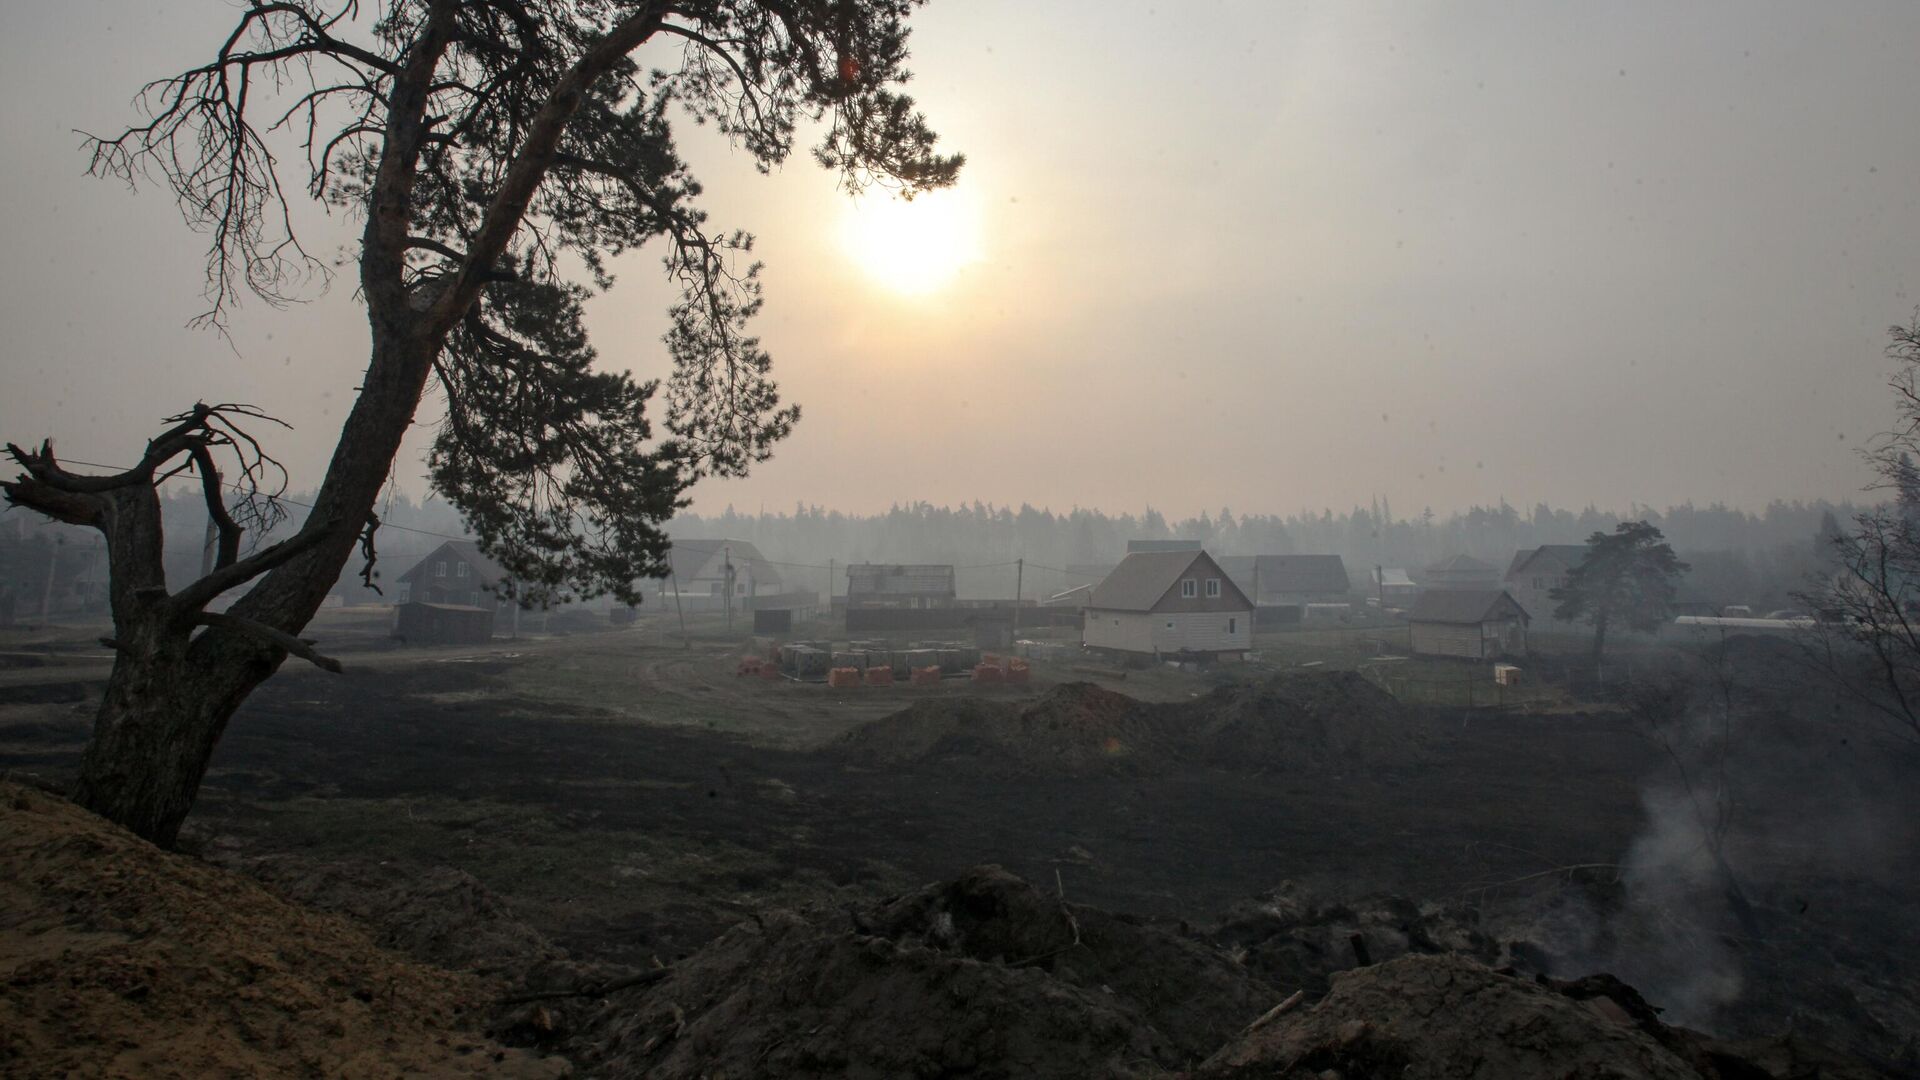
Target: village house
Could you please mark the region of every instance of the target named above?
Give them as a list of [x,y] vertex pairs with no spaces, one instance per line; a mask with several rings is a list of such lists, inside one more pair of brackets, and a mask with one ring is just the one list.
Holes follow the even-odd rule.
[[677,597],[683,606],[717,610],[728,605],[728,598],[743,607],[750,607],[752,598],[783,594],[787,585],[779,569],[766,559],[752,542],[733,539],[674,539],[668,555],[669,576],[657,583],[662,603],[671,603]]
[[1387,608],[1404,608],[1415,600],[1421,591],[1421,587],[1413,581],[1405,569],[1400,568],[1376,566],[1368,572],[1370,601],[1377,601]]
[[1497,589],[1501,587],[1501,572],[1496,566],[1465,554],[1458,554],[1427,567],[1422,574],[1424,587],[1439,589]]
[[1242,592],[1258,606],[1262,624],[1300,621],[1310,606],[1323,610],[1335,610],[1352,602],[1352,584],[1343,561],[1339,555],[1259,555],[1222,557],[1218,561]]
[[953,607],[957,596],[954,566],[946,564],[886,564],[865,563],[849,565],[847,569],[848,584],[846,605],[849,610],[886,608],[921,609]]
[[1589,549],[1586,545],[1544,545],[1537,548],[1516,553],[1505,578],[1505,589],[1536,621],[1536,629],[1564,633],[1581,629],[1577,624],[1556,619],[1553,614],[1556,605],[1550,593],[1564,585],[1568,574],[1586,560]]
[[501,598],[495,590],[507,581],[506,571],[470,541],[450,541],[440,545],[397,579],[395,636],[413,644],[481,644],[492,638],[496,612],[503,606],[513,604]]
[[1483,660],[1524,656],[1527,650],[1526,628],[1530,618],[1526,610],[1502,589],[1435,589],[1426,591],[1415,600],[1409,614],[1411,649],[1416,655],[1456,657]]
[[1253,603],[1212,557],[1203,551],[1132,552],[1095,588],[1086,605],[1082,643],[1089,648],[1142,656],[1198,656],[1212,658],[1241,658],[1252,646]]

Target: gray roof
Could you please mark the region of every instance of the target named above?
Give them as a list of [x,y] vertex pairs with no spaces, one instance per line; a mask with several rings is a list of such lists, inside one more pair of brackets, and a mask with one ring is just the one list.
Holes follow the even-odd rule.
[[1499,609],[1509,606],[1525,621],[1531,618],[1503,589],[1454,589],[1450,590],[1430,590],[1421,594],[1415,601],[1408,614],[1409,621],[1463,625],[1477,625],[1500,613]]
[[1493,565],[1466,554],[1457,554],[1426,568],[1426,572],[1432,574],[1483,575],[1497,575],[1498,569]]
[[1129,554],[1139,552],[1195,552],[1203,549],[1203,541],[1196,539],[1177,539],[1145,540],[1127,540],[1127,550]]
[[1294,594],[1326,594],[1343,595],[1351,591],[1352,586],[1342,559],[1337,555],[1260,555],[1222,557],[1217,561],[1243,591],[1252,596],[1257,575],[1259,597]]
[[681,582],[724,579],[728,559],[732,563],[736,581],[752,580],[757,588],[763,585],[782,586],[784,582],[779,570],[768,561],[751,541],[724,539],[673,539],[667,558],[671,574]]
[[1584,562],[1589,552],[1589,546],[1584,544],[1571,545],[1560,544],[1556,545],[1543,545],[1534,549],[1517,552],[1507,574],[1509,578],[1522,571],[1538,557],[1547,556],[1555,559],[1570,569]]
[[423,576],[425,567],[444,551],[467,563],[474,569],[474,579],[481,588],[491,588],[508,577],[503,567],[480,551],[476,542],[467,540],[447,541],[428,554],[396,580],[403,582],[412,582]]
[[910,596],[928,596],[951,597],[956,595],[954,567],[950,564],[885,564],[866,563],[848,565],[847,570],[849,595]]
[[1202,551],[1183,551],[1132,552],[1095,588],[1086,606],[1090,608],[1123,611],[1151,611],[1177,581],[1201,564],[1202,575],[1217,573],[1226,580],[1223,584],[1251,608],[1251,603],[1215,560]]

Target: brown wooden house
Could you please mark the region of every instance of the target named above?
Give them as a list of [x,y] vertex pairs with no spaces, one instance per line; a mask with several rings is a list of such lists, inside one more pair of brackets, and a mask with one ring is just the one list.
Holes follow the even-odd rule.
[[395,636],[413,644],[479,644],[491,639],[496,613],[504,602],[495,590],[508,579],[503,568],[480,552],[472,541],[450,541],[441,545],[397,579]]

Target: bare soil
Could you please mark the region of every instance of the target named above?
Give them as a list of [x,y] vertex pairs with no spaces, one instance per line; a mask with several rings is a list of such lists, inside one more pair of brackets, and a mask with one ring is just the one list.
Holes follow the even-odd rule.
[[[345,651],[342,677],[289,668],[252,698],[223,741],[185,839],[207,861],[245,871],[296,899],[363,920],[384,945],[454,968],[512,974],[529,990],[550,990],[670,966],[673,982],[607,997],[548,1002],[543,1024],[524,1008],[514,1037],[605,1059],[608,1076],[694,1066],[682,1046],[725,1029],[724,975],[773,958],[799,965],[757,991],[773,1026],[815,992],[806,971],[846,973],[885,953],[934,986],[953,986],[961,963],[990,964],[963,945],[928,942],[929,897],[988,863],[1035,884],[1039,912],[1104,910],[1215,952],[1278,1000],[1294,989],[1330,989],[1334,973],[1360,965],[1350,939],[1360,933],[1372,961],[1449,951],[1564,977],[1615,969],[1674,1016],[1732,1037],[1806,1030],[1892,1065],[1919,1061],[1911,971],[1920,970],[1920,888],[1909,861],[1885,853],[1920,849],[1912,789],[1889,781],[1883,754],[1825,729],[1794,728],[1783,752],[1746,761],[1731,851],[1768,926],[1766,941],[1745,941],[1686,897],[1635,908],[1622,875],[1655,826],[1671,761],[1621,710],[1536,716],[1402,709],[1359,680],[1233,681],[1154,670],[1061,690],[1085,673],[1037,663],[1032,687],[980,690],[963,683],[843,690],[734,677],[742,643],[680,642],[656,629],[499,643],[486,649]],[[0,673],[0,766],[58,782],[71,773],[91,719],[86,700],[44,700],[46,684],[94,685],[89,670],[59,661]],[[1103,1014],[1160,1033],[1152,1053],[1124,1040],[1084,1042],[1041,1074],[1083,1075],[1114,1067],[1167,1069],[1202,1041],[1128,1003]],[[1727,953],[1743,985],[1728,1003],[1685,1004],[1706,952]],[[919,922],[889,932],[884,897],[918,897]],[[1069,978],[1022,990],[1070,1000],[1093,984]],[[975,1001],[1009,991],[1000,974],[971,972]],[[962,1031],[960,1014],[926,1013],[929,1030]],[[924,1060],[960,1068],[965,1058],[922,1045]],[[827,982],[816,993],[844,995],[868,984]],[[849,1038],[871,1029],[828,1016]]]
[[478,1030],[499,987],[477,977],[431,968],[374,946],[359,924],[292,904],[257,884],[187,856],[162,852],[57,797],[16,783],[0,784],[0,977],[0,1074],[24,1077],[282,1077],[321,1075],[544,1078],[570,1074],[567,1061],[497,1044]]

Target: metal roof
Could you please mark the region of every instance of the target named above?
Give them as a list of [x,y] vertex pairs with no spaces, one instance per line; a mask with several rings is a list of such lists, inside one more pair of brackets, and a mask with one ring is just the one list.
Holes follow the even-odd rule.
[[763,585],[781,586],[785,583],[780,571],[767,560],[751,541],[724,539],[676,539],[672,541],[668,557],[671,574],[682,582],[724,579],[726,562],[731,559],[737,581],[753,580],[756,588]]
[[1299,594],[1322,594],[1343,595],[1351,591],[1351,583],[1340,555],[1311,555],[1270,555],[1221,557],[1218,562],[1244,593],[1253,594],[1256,575],[1259,597]]
[[1546,556],[1554,558],[1570,569],[1578,566],[1586,560],[1590,549],[1588,544],[1556,544],[1554,545],[1542,545],[1529,551],[1518,551],[1506,575],[1510,577],[1525,570],[1537,557]]
[[1448,590],[1430,590],[1421,594],[1414,602],[1408,614],[1409,621],[1462,625],[1476,625],[1486,621],[1507,606],[1524,620],[1531,620],[1526,611],[1502,589],[1452,589]]
[[1493,565],[1466,554],[1458,554],[1425,568],[1428,574],[1492,575],[1498,575],[1498,568]]
[[1123,611],[1150,611],[1182,577],[1197,569],[1199,577],[1216,574],[1225,579],[1225,587],[1232,590],[1250,608],[1252,603],[1213,558],[1202,551],[1154,551],[1131,553],[1096,587],[1087,602],[1089,608]]

